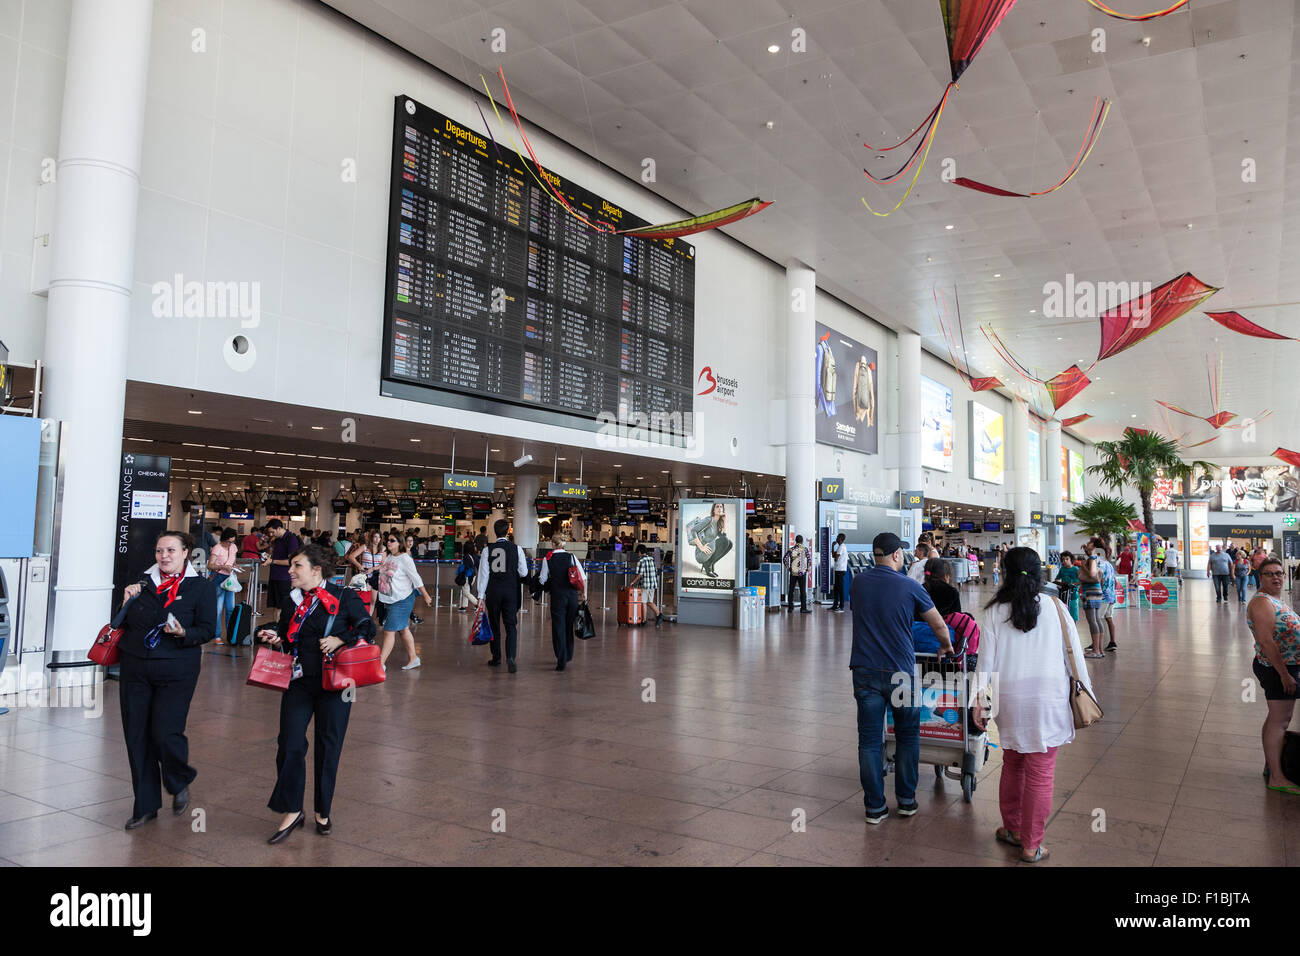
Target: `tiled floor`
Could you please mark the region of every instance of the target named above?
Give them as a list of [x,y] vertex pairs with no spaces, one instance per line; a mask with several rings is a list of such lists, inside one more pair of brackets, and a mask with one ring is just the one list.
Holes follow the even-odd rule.
[[[919,815],[867,827],[857,775],[855,718],[848,665],[849,615],[769,615],[766,631],[740,633],[692,627],[615,629],[611,615],[565,673],[555,673],[542,614],[525,615],[519,674],[484,667],[487,652],[466,644],[467,619],[444,610],[419,630],[423,669],[392,672],[385,686],[360,690],[343,756],[332,837],[303,829],[278,848],[264,844],[278,820],[265,806],[273,783],[278,696],[244,684],[249,657],[210,647],[188,725],[199,817],[163,815],[133,834],[121,830],[132,806],[114,683],[98,720],[77,709],[14,709],[0,720],[0,865],[424,864],[679,865],[1014,865],[1013,851],[996,843],[998,758],[994,756],[970,805],[962,802],[959,786],[922,767]],[[1119,653],[1090,664],[1107,717],[1060,753],[1048,838],[1052,865],[1300,865],[1300,800],[1264,789],[1259,737],[1264,702],[1242,702],[1252,648],[1238,606],[1214,606],[1208,582],[1193,582],[1176,611],[1119,611]],[[807,817],[806,833],[792,829],[797,809]]]

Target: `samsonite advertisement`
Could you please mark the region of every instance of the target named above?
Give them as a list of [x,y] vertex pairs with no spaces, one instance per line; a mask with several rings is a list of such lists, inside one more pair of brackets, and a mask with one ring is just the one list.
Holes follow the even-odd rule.
[[816,442],[849,448],[874,455],[878,450],[877,394],[878,354],[875,350],[844,336],[820,323],[816,323],[815,364]]

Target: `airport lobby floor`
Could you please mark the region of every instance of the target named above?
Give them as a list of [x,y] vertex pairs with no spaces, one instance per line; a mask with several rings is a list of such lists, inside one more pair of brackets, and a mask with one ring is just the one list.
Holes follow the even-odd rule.
[[[250,653],[209,645],[189,721],[191,762],[198,770],[190,816],[172,817],[168,796],[158,820],[127,834],[131,795],[114,682],[97,720],[80,709],[14,709],[0,719],[0,865],[749,865],[1015,865],[1015,851],[994,841],[1000,761],[995,750],[971,804],[962,802],[959,785],[921,767],[918,816],[866,826],[856,760],[855,712],[847,663],[851,632],[849,614],[768,615],[766,629],[741,633],[684,626],[615,629],[612,608],[565,673],[555,673],[546,618],[535,611],[522,617],[519,674],[487,668],[487,650],[467,645],[468,616],[443,609],[418,628],[423,668],[403,673],[398,649],[386,685],[359,690],[343,754],[331,837],[318,837],[309,825],[275,848],[264,843],[279,821],[265,806],[274,781],[278,694],[244,685]],[[1240,607],[1214,605],[1209,581],[1190,582],[1177,611],[1117,611],[1119,652],[1089,665],[1106,717],[1060,751],[1046,865],[1300,865],[1300,798],[1265,790],[1259,739],[1264,703],[1241,701],[1253,650]],[[806,811],[807,832],[792,832],[794,810]],[[655,702],[642,701],[645,680],[654,680]],[[979,595],[967,587],[962,598],[968,608]]]

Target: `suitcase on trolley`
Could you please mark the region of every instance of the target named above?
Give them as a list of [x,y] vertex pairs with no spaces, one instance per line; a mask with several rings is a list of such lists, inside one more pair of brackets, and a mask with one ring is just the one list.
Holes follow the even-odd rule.
[[617,602],[617,621],[619,626],[633,626],[645,623],[644,591],[640,588],[622,588],[618,591]]

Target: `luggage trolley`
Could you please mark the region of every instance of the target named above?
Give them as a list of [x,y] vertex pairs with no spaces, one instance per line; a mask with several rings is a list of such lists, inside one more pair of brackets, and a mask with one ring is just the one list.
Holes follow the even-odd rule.
[[[976,776],[987,762],[989,754],[988,734],[975,726],[971,714],[972,700],[966,700],[964,709],[961,700],[971,689],[970,677],[976,670],[977,654],[966,652],[963,640],[951,656],[917,652],[916,659],[921,683],[922,703],[919,764],[933,764],[936,778],[960,779],[964,801],[970,803],[977,786]],[[885,733],[885,771],[888,775],[894,768],[896,742],[893,730],[892,712],[887,710]]]

